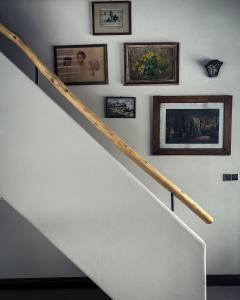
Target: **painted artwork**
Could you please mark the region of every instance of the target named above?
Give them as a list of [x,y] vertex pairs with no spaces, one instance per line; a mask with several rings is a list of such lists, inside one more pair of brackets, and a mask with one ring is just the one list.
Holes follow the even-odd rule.
[[174,84],[178,83],[179,61],[178,55],[179,47],[178,43],[170,43],[166,44],[160,43],[155,43],[139,44],[134,43],[134,44],[124,44],[125,52],[125,84],[127,85],[134,84],[132,85],[143,84]]
[[92,4],[92,29],[93,35],[124,35],[131,34],[132,27],[131,16],[131,1],[93,1]]
[[136,107],[135,109],[136,103],[135,105],[136,101],[135,97],[106,97],[105,102],[105,117],[108,118],[135,118],[136,112]]
[[101,9],[100,12],[100,25],[103,26],[123,26],[123,10],[121,9]]
[[232,96],[224,95],[213,95],[209,96],[153,96],[153,125],[152,148],[152,154],[157,155],[230,155],[231,151],[231,130]]
[[220,114],[219,109],[166,109],[166,144],[201,144],[218,144],[219,140],[219,116]]
[[65,84],[108,84],[107,67],[107,46],[104,44],[98,45],[89,45],[67,46],[54,46],[55,58],[55,72]]

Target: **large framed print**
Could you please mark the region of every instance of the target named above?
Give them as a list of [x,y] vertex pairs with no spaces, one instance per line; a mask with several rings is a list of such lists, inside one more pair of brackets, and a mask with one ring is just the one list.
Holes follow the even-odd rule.
[[165,84],[179,84],[179,43],[175,42],[167,43],[161,43],[156,42],[152,43],[124,43],[124,85],[142,85]]
[[92,3],[92,17],[93,35],[126,35],[131,34],[132,27],[131,22],[131,1],[97,1]]
[[153,96],[153,123],[152,154],[154,155],[231,155],[231,132],[232,100],[232,96],[224,95],[216,95],[212,96]]
[[89,45],[81,45],[59,46],[54,46],[55,66],[55,72],[58,76],[65,84],[70,85],[80,85],[103,84],[108,84],[108,74],[107,51],[107,44],[91,44]]

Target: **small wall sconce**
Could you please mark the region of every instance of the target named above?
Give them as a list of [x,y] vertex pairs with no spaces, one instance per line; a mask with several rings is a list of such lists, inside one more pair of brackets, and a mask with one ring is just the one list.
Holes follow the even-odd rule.
[[210,60],[205,66],[206,69],[209,77],[217,77],[220,69],[223,63],[224,62],[222,62],[218,60]]

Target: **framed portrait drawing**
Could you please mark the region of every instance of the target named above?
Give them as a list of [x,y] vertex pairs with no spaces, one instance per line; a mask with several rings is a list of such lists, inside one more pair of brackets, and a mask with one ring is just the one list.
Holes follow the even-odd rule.
[[94,45],[82,45],[60,46],[54,46],[55,66],[55,72],[64,83],[68,85],[79,85],[102,84],[108,84],[108,74],[107,51],[107,44],[96,44]]
[[136,116],[136,98],[134,97],[106,97],[105,100],[105,117],[108,118],[135,118]]
[[131,1],[97,1],[92,3],[92,17],[93,35],[124,35],[131,34],[132,29],[131,20]]
[[231,155],[231,125],[232,103],[232,96],[220,95],[214,96],[153,96],[153,123],[152,154],[154,155]]
[[179,43],[173,42],[175,43],[124,43],[124,85],[136,85],[169,84],[179,84]]

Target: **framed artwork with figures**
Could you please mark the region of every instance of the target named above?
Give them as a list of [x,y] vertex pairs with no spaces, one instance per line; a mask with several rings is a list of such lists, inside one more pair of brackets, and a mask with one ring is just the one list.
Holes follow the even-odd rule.
[[157,155],[231,155],[231,149],[232,96],[226,95],[216,95],[212,96],[153,96],[153,126],[152,149],[152,154]]
[[92,3],[92,27],[93,35],[126,35],[131,34],[132,29],[131,20],[131,1],[97,1]]
[[135,118],[136,116],[136,98],[134,97],[119,97],[113,96],[115,97],[106,97],[105,100],[105,117],[108,118]]
[[102,84],[108,84],[107,44],[91,44],[89,45],[81,45],[59,46],[54,46],[55,66],[55,72],[58,76],[65,84],[70,85],[79,85]]

